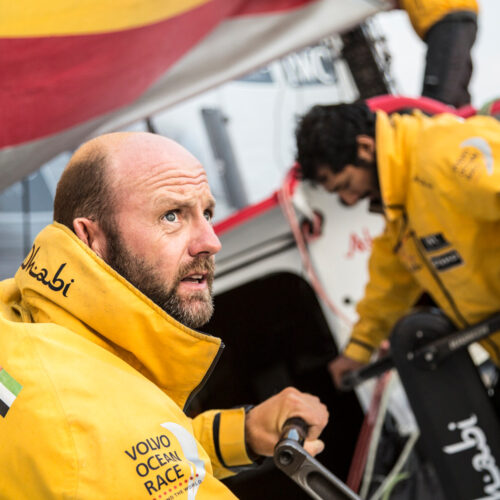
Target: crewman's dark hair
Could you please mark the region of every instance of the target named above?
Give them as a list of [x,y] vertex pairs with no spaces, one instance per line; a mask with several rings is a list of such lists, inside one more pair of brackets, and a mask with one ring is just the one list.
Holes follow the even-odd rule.
[[302,118],[298,124],[296,131],[297,153],[296,159],[300,165],[302,179],[315,180],[318,166],[323,165],[327,166],[335,173],[339,173],[347,164],[356,164],[357,152],[356,136],[361,135],[367,135],[375,138],[375,121],[376,115],[368,107],[364,101],[351,104],[323,105],[316,105],[306,114]]

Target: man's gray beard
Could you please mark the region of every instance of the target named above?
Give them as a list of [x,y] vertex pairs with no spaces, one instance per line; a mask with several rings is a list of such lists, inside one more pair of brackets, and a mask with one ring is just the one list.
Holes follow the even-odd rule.
[[[128,250],[121,236],[115,228],[108,227],[105,231],[107,239],[106,262],[111,267],[151,300],[168,314],[178,321],[191,328],[198,328],[208,322],[213,313],[212,289],[214,270],[214,264],[213,257],[195,257],[191,263],[180,268],[174,281],[170,286],[159,279],[156,270],[142,259],[135,256]],[[182,279],[193,272],[198,273],[207,273],[208,293],[202,291],[193,293],[188,297],[182,297],[178,295],[178,287]]]

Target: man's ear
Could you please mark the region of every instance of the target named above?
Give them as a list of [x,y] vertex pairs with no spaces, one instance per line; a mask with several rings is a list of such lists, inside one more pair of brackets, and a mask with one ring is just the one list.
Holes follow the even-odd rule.
[[73,227],[76,234],[79,239],[99,256],[103,259],[105,259],[106,253],[106,237],[99,224],[91,219],[83,217],[73,219]]
[[361,134],[356,136],[357,147],[357,151],[358,157],[365,160],[372,161],[374,157],[375,147],[375,141],[373,137],[363,134]]

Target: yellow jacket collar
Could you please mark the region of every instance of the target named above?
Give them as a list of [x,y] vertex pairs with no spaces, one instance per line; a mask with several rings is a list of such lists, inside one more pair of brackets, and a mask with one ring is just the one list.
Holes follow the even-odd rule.
[[377,112],[376,129],[376,144],[377,166],[384,211],[388,220],[394,220],[401,216],[406,200],[408,181],[410,177],[411,165],[411,153],[414,147],[418,125],[415,119],[418,115],[411,116],[405,115],[394,115],[390,118],[385,112]]
[[15,281],[21,293],[22,307],[28,310],[35,322],[40,323],[52,322],[65,327],[112,352],[127,362],[160,387],[182,408],[190,395],[201,383],[218,354],[221,344],[221,340],[187,328],[168,315],[111,268],[63,225],[54,222],[38,235],[30,252],[15,275]]

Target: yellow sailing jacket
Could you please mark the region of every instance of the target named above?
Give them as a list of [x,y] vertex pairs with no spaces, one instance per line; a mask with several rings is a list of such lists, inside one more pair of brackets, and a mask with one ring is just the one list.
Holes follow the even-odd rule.
[[408,14],[411,24],[421,39],[424,39],[427,32],[433,25],[442,19],[447,15],[453,12],[460,11],[470,11],[478,14],[478,5],[477,0],[399,0],[401,6]]
[[[443,311],[460,327],[478,322],[500,310],[500,123],[491,117],[478,116],[465,120],[446,114],[430,118],[418,113],[412,116],[393,115],[390,119],[384,112],[378,112],[376,126],[376,147],[378,171],[386,221],[385,233],[375,239],[369,263],[369,278],[364,297],[357,305],[359,318],[345,351],[346,356],[363,362],[368,361],[373,351],[390,332],[393,325],[415,302],[423,291],[427,291]],[[500,361],[500,333],[481,343],[496,362]]]
[[178,499],[227,499],[236,497],[217,479],[232,474],[230,469],[251,464],[245,448],[244,429],[244,409],[205,412],[192,421],[181,411],[209,374],[222,348],[220,340],[187,328],[170,317],[108,266],[64,226],[55,223],[42,230],[14,279],[0,282],[0,465],[0,499],[7,499]]

